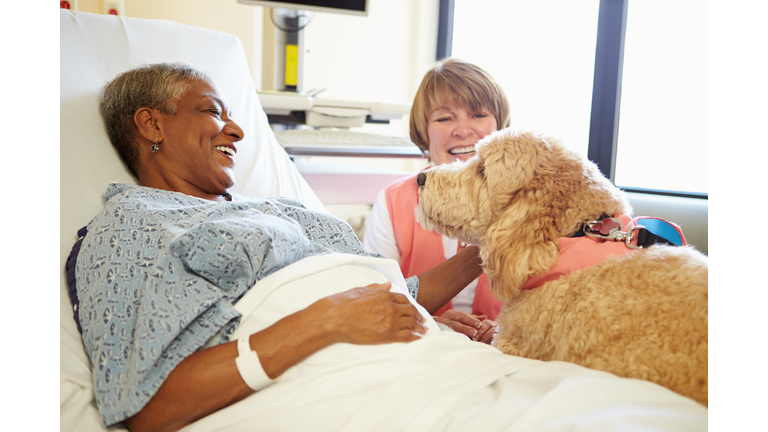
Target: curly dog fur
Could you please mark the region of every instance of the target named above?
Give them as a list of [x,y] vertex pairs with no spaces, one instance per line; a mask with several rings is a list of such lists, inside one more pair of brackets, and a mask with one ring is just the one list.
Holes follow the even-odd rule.
[[417,217],[422,226],[479,246],[484,268],[495,296],[506,302],[498,318],[498,333],[492,344],[504,353],[547,361],[567,361],[622,376],[653,381],[707,406],[708,398],[708,258],[692,248],[657,245],[620,257],[612,256],[596,265],[578,270],[531,290],[519,289],[529,277],[547,272],[558,260],[559,238],[574,234],[584,221],[598,218],[602,214],[631,214],[632,210],[624,194],[602,175],[595,165],[555,140],[530,133],[501,130],[479,141],[477,155],[469,161],[443,165],[425,171],[425,184],[421,186]]

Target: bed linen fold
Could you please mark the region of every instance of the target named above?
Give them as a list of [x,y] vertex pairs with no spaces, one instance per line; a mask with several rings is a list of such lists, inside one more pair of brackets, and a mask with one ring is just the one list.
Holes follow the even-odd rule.
[[[429,318],[430,331],[421,339],[413,342],[366,346],[339,343],[325,348],[286,371],[275,384],[235,404],[186,427],[185,432],[260,430],[360,431],[367,430],[387,431],[472,430],[481,427],[486,430],[707,430],[707,410],[703,406],[652,383],[621,378],[568,363],[539,361],[504,355],[494,348],[451,332],[440,332],[433,320]],[[396,261],[339,254],[310,257],[272,274],[255,285],[235,306],[244,318],[230,338],[244,336],[267,327],[284,316],[302,309],[318,299],[354,287],[392,279],[394,291],[405,290]]]

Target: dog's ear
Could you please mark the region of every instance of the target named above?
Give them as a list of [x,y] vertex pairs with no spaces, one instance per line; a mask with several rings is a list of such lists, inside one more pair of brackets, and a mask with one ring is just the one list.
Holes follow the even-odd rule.
[[539,151],[539,139],[531,133],[525,132],[515,132],[509,129],[496,132],[482,141],[478,145],[478,152],[488,186],[490,196],[500,201],[494,204],[505,206],[508,195],[524,186],[533,178],[538,163]]
[[559,246],[555,223],[552,216],[543,211],[537,212],[535,203],[519,203],[506,209],[488,231],[481,249],[481,256],[492,291],[496,298],[505,301],[514,297],[520,292],[520,288],[529,277],[549,270],[557,261]]

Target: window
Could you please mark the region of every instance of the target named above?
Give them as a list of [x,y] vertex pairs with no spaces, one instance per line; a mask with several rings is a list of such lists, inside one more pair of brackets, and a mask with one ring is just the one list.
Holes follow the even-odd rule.
[[[441,0],[441,18],[453,16],[453,31],[443,32],[450,40],[444,55],[467,59],[489,71],[505,89],[512,105],[512,127],[521,130],[533,130],[562,139],[564,143],[598,163],[599,168],[620,187],[631,189],[662,190],[687,195],[707,197],[707,113],[706,4],[695,0],[585,0],[576,2],[567,0],[525,1],[497,0]],[[453,13],[443,14],[442,9],[450,9]]]
[[599,0],[575,1],[570,0],[542,1],[476,0],[455,0],[452,48],[451,57],[461,58],[476,64],[490,73],[502,86],[510,101],[511,109],[511,128],[518,130],[530,130],[561,139],[563,143],[586,156],[589,137],[590,114]]
[[691,192],[707,193],[707,4],[698,0],[643,0],[629,2],[627,18],[615,178],[615,182],[618,186]]

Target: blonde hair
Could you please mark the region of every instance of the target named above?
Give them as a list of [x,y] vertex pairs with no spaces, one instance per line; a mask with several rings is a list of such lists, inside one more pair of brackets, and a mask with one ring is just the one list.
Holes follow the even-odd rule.
[[137,176],[138,152],[135,142],[137,131],[134,121],[134,115],[139,108],[150,107],[169,115],[175,115],[177,110],[177,102],[190,87],[189,80],[213,82],[206,74],[194,66],[186,63],[167,63],[149,64],[121,73],[101,90],[99,110],[105,125],[109,139],[123,161],[135,176]]
[[492,78],[490,74],[474,64],[458,59],[446,59],[439,62],[429,71],[425,75],[415,96],[409,119],[411,140],[421,149],[422,153],[426,156],[429,150],[429,141],[427,132],[429,115],[435,110],[451,105],[456,105],[472,111],[483,109],[489,110],[496,120],[499,130],[508,127],[510,122],[509,102],[501,86]]

